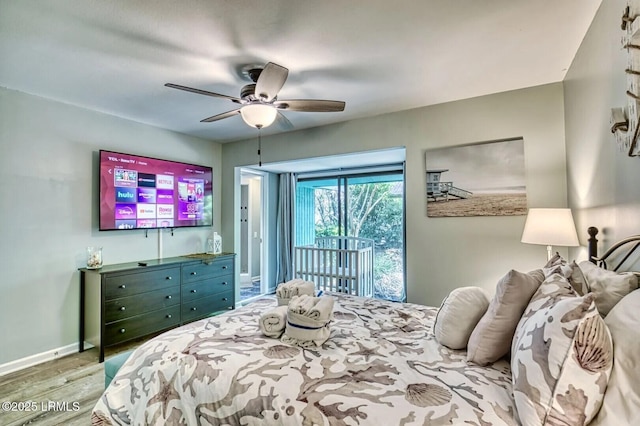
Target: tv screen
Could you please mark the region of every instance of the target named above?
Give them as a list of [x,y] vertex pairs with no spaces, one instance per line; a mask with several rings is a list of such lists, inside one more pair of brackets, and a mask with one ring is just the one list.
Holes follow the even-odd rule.
[[212,226],[212,167],[197,165],[102,150],[100,150],[99,230],[113,230]]

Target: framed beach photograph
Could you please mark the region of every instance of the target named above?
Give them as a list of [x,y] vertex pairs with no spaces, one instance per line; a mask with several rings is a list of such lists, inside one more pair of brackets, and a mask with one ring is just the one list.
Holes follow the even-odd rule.
[[524,140],[519,138],[510,140],[487,142],[462,146],[429,150],[425,154],[426,178],[427,217],[499,216],[526,215],[527,208],[524,151]]

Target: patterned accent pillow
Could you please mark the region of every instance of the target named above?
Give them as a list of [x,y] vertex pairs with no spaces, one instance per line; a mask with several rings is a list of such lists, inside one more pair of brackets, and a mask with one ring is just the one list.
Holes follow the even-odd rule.
[[469,337],[480,319],[486,311],[489,305],[489,297],[484,289],[477,287],[461,287],[453,290],[444,300],[437,314],[434,325],[434,331],[436,340],[442,345],[452,349],[463,349],[467,347]]
[[601,405],[612,367],[613,349],[610,334],[594,303],[594,294],[578,297],[566,278],[559,274],[553,274],[541,285],[528,306],[515,334],[511,364],[514,396],[517,414],[521,424],[525,426],[556,425],[585,425],[596,415]]
[[545,276],[545,278],[555,273],[559,273],[566,277],[570,275],[572,271],[566,260],[557,252],[556,252],[552,258],[545,264],[542,269]]
[[586,279],[575,260],[569,263],[557,252],[547,263],[543,268],[543,271],[546,278],[557,272],[568,279],[570,284],[581,297],[589,292]]

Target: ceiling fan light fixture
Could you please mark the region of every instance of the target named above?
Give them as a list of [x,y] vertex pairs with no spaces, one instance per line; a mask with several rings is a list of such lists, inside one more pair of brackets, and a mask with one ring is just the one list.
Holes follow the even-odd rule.
[[260,104],[250,104],[242,107],[240,110],[241,115],[244,121],[250,126],[257,128],[264,128],[270,126],[275,121],[277,113],[276,108],[270,105]]

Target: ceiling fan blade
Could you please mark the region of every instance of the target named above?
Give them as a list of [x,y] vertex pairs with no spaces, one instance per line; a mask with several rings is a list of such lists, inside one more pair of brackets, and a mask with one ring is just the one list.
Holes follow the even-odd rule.
[[237,103],[241,103],[241,100],[238,98],[213,92],[203,90],[175,84],[171,83],[166,83],[165,86],[171,88],[177,89],[194,93],[209,96],[227,99]]
[[283,114],[278,111],[278,113],[276,117],[277,124],[282,128],[286,130],[290,130],[294,129],[294,127],[290,120],[287,119]]
[[240,109],[235,109],[237,110],[233,110],[229,111],[216,115],[204,119],[200,121],[202,122],[212,122],[217,121],[236,115],[240,114]]
[[286,100],[276,101],[272,104],[277,108],[293,111],[310,112],[339,112],[344,110],[345,106],[345,102],[341,101],[327,100],[305,100],[300,99],[296,100]]
[[288,76],[288,69],[269,61],[261,72],[256,83],[255,94],[258,98],[268,102],[274,99],[283,86]]

